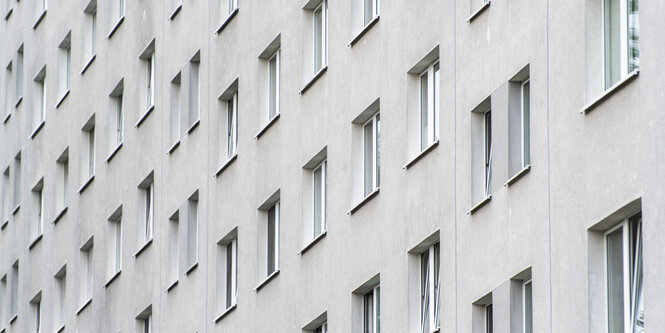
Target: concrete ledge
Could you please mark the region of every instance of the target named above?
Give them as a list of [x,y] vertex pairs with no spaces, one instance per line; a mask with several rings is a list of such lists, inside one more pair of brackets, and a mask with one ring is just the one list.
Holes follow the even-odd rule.
[[431,144],[421,152],[415,157],[408,162],[401,168],[406,169],[407,169],[414,165],[419,160],[426,155],[436,147],[437,147],[439,143],[439,139]]
[[327,231],[323,231],[323,232],[312,240],[301,249],[297,254],[300,255],[304,254],[305,252],[311,248],[327,235]]
[[185,273],[186,276],[191,274],[198,266],[198,261],[195,263],[189,268],[187,270]]
[[490,195],[488,195],[478,203],[471,208],[467,213],[469,215],[470,215],[474,213],[490,201],[492,196]]
[[37,19],[32,28],[34,31],[37,28],[44,18],[47,12],[46,8],[40,15]]
[[180,11],[182,8],[182,3],[180,3],[174,10],[170,15],[168,19],[172,21]]
[[16,215],[20,209],[21,207],[21,205],[19,204],[15,206],[11,213],[11,215]]
[[57,214],[52,223],[56,225],[65,214],[68,210],[68,206],[66,206]]
[[171,155],[175,150],[175,149],[179,147],[180,143],[180,140],[177,141],[171,146],[167,152],[167,155]]
[[530,171],[531,166],[532,165],[528,164],[518,172],[504,183],[504,187],[505,185],[506,187],[512,185],[512,184],[523,176]]
[[43,237],[43,233],[40,233],[28,246],[28,251],[32,250],[41,240]]
[[17,100],[14,105],[15,108],[19,108],[18,107],[21,103],[23,99],[23,96],[19,96]]
[[3,120],[3,124],[6,123],[8,123],[6,122],[10,119],[11,115],[11,112],[8,112],[5,116]]
[[96,58],[96,54],[94,54],[86,63],[79,74],[83,75],[94,61]]
[[586,114],[594,109],[620,89],[625,86],[629,83],[636,79],[639,74],[639,70],[635,70],[630,73],[624,78],[619,81],[609,88],[599,96],[583,107],[580,111],[581,114]]
[[0,230],[2,230],[8,225],[9,221],[7,218],[6,220],[4,220],[0,226]]
[[198,119],[187,129],[186,134],[189,135],[197,128],[200,123],[200,119]]
[[79,189],[78,192],[79,195],[91,184],[95,177],[95,175],[91,175],[93,176],[89,177]]
[[67,89],[64,93],[60,98],[56,104],[55,106],[56,110],[62,104],[69,94],[70,93],[70,89]]
[[351,215],[361,208],[363,206],[378,194],[380,189],[378,188],[372,192],[365,197],[358,203],[349,211],[348,210],[347,214]]
[[62,324],[56,331],[56,333],[59,333],[64,332],[65,328],[65,324]]
[[113,158],[118,152],[122,147],[123,146],[123,142],[122,142],[116,146],[114,150],[110,153],[108,157],[106,158],[105,163],[109,164],[110,162]]
[[276,271],[272,273],[261,282],[254,288],[254,292],[257,292],[278,275],[279,275],[280,271],[278,268]]
[[113,27],[107,36],[107,39],[110,39],[118,29],[123,22],[124,22],[125,16],[122,16]]
[[77,316],[81,314],[83,310],[84,310],[91,304],[92,300],[92,298],[89,298],[76,312],[76,314]]
[[178,285],[179,281],[180,280],[176,280],[174,281],[170,284],[167,287],[165,291],[168,293],[169,292],[176,286]]
[[111,284],[113,282],[119,277],[122,271],[120,270],[112,275],[111,278],[105,283],[104,288],[108,288]]
[[[4,19],[4,20],[8,20],[13,12],[13,7],[11,8],[9,8],[8,12],[5,14]],[[4,329],[3,330],[4,332]]]
[[45,120],[42,120],[33,131],[30,135],[29,138],[33,140],[34,140],[35,137],[40,131],[44,126],[45,124]]
[[220,25],[215,31],[216,34],[220,34],[221,32],[230,22],[237,14],[239,10],[239,8],[235,8],[237,9],[234,9]]
[[238,155],[237,153],[232,156],[215,172],[214,177],[219,177],[220,174],[233,162],[237,159]]
[[15,322],[18,316],[18,314],[14,314],[10,319],[8,322],[11,326],[14,322]]
[[262,135],[280,118],[280,113],[278,113],[254,136],[254,139],[258,139]]
[[153,238],[152,238],[149,240],[140,247],[133,255],[133,256],[135,259],[142,253],[152,244],[153,240]]
[[218,322],[234,310],[235,310],[237,306],[237,302],[236,304],[234,304],[228,308],[223,312],[219,315],[217,316],[213,322],[214,323],[216,324]]
[[327,70],[328,66],[326,65],[317,72],[310,81],[306,83],[299,93],[301,95],[305,93]]
[[470,23],[476,18],[490,6],[490,1],[488,0],[488,1],[484,3],[481,7],[469,16],[466,21],[468,23]]
[[139,119],[135,125],[135,128],[137,128],[145,121],[147,117],[151,114],[155,107],[155,106],[153,103],[147,110]]
[[367,31],[369,31],[371,27],[373,27],[379,20],[379,16],[376,16],[375,18],[371,20],[368,24],[364,26],[360,32],[346,45],[350,47],[351,47],[361,39]]

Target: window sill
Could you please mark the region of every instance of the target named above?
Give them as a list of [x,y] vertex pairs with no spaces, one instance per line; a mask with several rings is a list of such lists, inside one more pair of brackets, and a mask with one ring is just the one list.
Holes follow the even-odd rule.
[[488,1],[484,3],[481,7],[469,16],[466,21],[468,23],[470,23],[476,18],[490,6],[490,1],[488,0]]
[[234,310],[236,309],[237,305],[237,303],[234,304],[228,308],[218,316],[215,319],[213,323],[217,323],[222,319],[225,317]]
[[470,215],[474,213],[489,202],[490,201],[492,196],[490,195],[489,195],[484,198],[478,203],[471,208],[467,213],[467,215]]
[[18,314],[14,314],[10,319],[8,322],[10,326],[11,325],[16,321],[16,320],[18,316]]
[[427,147],[415,157],[408,162],[401,168],[406,169],[407,169],[411,167],[412,166],[423,157],[428,153],[438,146],[439,142],[439,140],[435,141]]
[[122,16],[118,21],[113,27],[107,36],[107,39],[111,39],[122,23],[124,22],[125,16]]
[[153,238],[151,238],[138,249],[133,255],[134,258],[136,259],[141,254],[152,244],[153,240]]
[[45,121],[43,119],[32,132],[29,136],[30,139],[33,140],[34,140],[35,136],[39,133],[44,126],[45,125]]
[[279,275],[280,271],[278,268],[277,270],[272,273],[261,282],[254,288],[254,292],[258,292],[261,289],[271,281],[278,275]]
[[76,312],[76,314],[77,316],[81,314],[91,303],[92,302],[92,298],[89,298]]
[[380,189],[378,188],[369,194],[353,207],[347,214],[351,215],[353,214],[368,202],[373,198],[378,195]]
[[110,162],[113,158],[119,151],[122,147],[123,146],[123,142],[119,143],[109,155],[106,159],[105,162],[107,164],[111,163]]
[[237,159],[238,154],[236,153],[228,159],[227,160],[216,172],[214,175],[214,177],[219,177],[220,174],[230,165]]
[[307,84],[303,87],[299,93],[301,95],[305,93],[327,70],[327,65],[326,65],[320,69]]
[[9,221],[8,219],[6,220],[4,220],[0,226],[0,230],[4,230],[7,225],[8,225]]
[[135,123],[135,128],[138,128],[146,119],[152,112],[153,111],[155,107],[153,103],[147,110],[140,118],[136,124]]
[[3,121],[3,124],[7,123],[11,116],[11,113],[7,113]]
[[323,232],[312,240],[306,245],[296,254],[301,255],[302,255],[316,244],[327,235],[327,231],[323,231]]
[[86,188],[91,184],[95,177],[94,175],[93,175],[89,177],[80,188],[78,191],[78,194],[81,195]]
[[518,172],[504,183],[504,187],[505,185],[506,187],[511,185],[527,173],[528,173],[532,165],[528,164]]
[[17,100],[14,105],[15,108],[19,108],[18,107],[21,103],[23,99],[23,96],[20,96]]
[[168,19],[171,21],[175,18],[182,8],[182,3],[180,3],[173,11],[169,17]]
[[111,277],[106,283],[105,282],[104,288],[108,288],[120,275],[122,271],[120,270],[116,272]]
[[220,25],[216,30],[215,32],[216,34],[220,34],[221,32],[230,22],[237,14],[239,10],[239,8],[235,8]]
[[167,287],[165,291],[166,292],[168,293],[169,292],[178,285],[179,281],[180,280],[176,280],[174,281],[170,284]]
[[191,274],[198,266],[198,261],[195,263],[189,268],[187,270],[185,273],[185,276],[187,276]]
[[32,28],[34,31],[38,27],[44,18],[47,12],[46,8],[40,15],[37,19]]
[[595,99],[583,107],[580,111],[581,114],[586,114],[594,109],[599,106],[603,102],[610,97],[616,92],[638,77],[639,73],[639,70],[635,70],[630,73],[624,78],[616,83],[605,91],[599,96]]
[[56,331],[56,333],[59,333],[64,332],[65,328],[65,324],[62,324]]
[[278,113],[254,136],[254,139],[258,139],[280,118],[280,114]]
[[13,12],[13,8],[9,8],[8,12],[5,14],[4,19],[6,21],[8,20]]
[[200,123],[200,120],[201,119],[197,120],[187,129],[186,134],[189,135],[197,128]]
[[16,205],[14,209],[12,211],[11,215],[13,216],[17,214],[21,207],[20,204],[18,205]]
[[55,218],[52,223],[55,224],[57,224],[63,216],[64,216],[68,209],[68,206],[65,206],[58,214]]
[[30,251],[40,242],[43,237],[43,233],[41,234],[39,234],[28,246],[28,251]]
[[55,106],[56,110],[62,104],[69,94],[70,93],[70,89],[67,89],[58,101]]
[[180,140],[177,141],[171,146],[167,152],[167,155],[171,155],[175,150],[175,149],[179,147],[180,143]]
[[368,24],[364,26],[360,32],[346,45],[349,47],[351,47],[361,39],[370,29],[373,26],[379,21],[379,16],[377,16],[371,20]]
[[96,54],[94,54],[87,62],[81,71],[80,74],[83,75],[91,65],[94,61],[96,58]]

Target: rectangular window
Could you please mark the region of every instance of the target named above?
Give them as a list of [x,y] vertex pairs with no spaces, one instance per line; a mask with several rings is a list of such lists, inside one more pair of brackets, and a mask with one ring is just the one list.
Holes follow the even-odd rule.
[[63,327],[65,323],[65,315],[66,311],[65,307],[66,291],[66,266],[64,266],[54,275],[55,283],[55,291],[54,289],[55,296],[53,305],[54,309],[53,313],[57,330]]
[[107,159],[107,161],[113,157],[118,150],[123,141],[124,129],[124,77],[116,85],[109,96],[111,98],[113,109],[110,113],[110,122],[109,120],[111,140],[110,138],[110,149],[111,153]]
[[111,225],[112,239],[111,247],[111,251],[109,251],[110,269],[110,276],[113,277],[117,273],[121,271],[122,263],[122,224],[121,211],[111,217],[109,221]]
[[632,72],[639,69],[639,37],[638,0],[603,0],[603,20],[605,79],[605,89],[609,88]]
[[279,225],[280,213],[279,211],[280,205],[279,201],[267,210],[267,277],[279,269]]
[[314,59],[314,65],[313,72],[315,75],[323,68],[327,66],[328,28],[328,5],[327,0],[323,0],[314,11],[313,20]]
[[379,157],[380,137],[380,115],[378,112],[366,122],[363,127],[363,151],[364,161],[363,165],[364,175],[364,196],[367,196],[380,187],[380,161]]
[[492,304],[489,304],[485,306],[485,333],[492,333],[493,331],[493,311]]
[[10,90],[12,78],[12,62],[10,61],[6,68],[5,74],[4,89],[4,96],[5,100],[4,109],[4,113],[3,122],[7,119],[11,113],[12,104],[11,94]]
[[144,239],[146,243],[153,238],[154,222],[154,183],[151,182],[143,189],[144,193],[144,230]]
[[142,333],[151,333],[152,331],[152,315],[148,313],[147,317],[142,320],[143,329]]
[[533,323],[532,300],[532,280],[528,280],[523,282],[522,286],[523,304],[523,327],[524,333],[533,333]]
[[11,294],[10,295],[10,304],[9,308],[10,320],[18,315],[18,295],[19,285],[18,287],[19,281],[19,264],[18,259],[12,266],[11,270],[10,279]]
[[190,131],[200,119],[200,79],[199,74],[200,58],[200,54],[198,51],[195,56],[190,60],[189,73],[189,119],[188,117],[189,125],[188,123]]
[[530,164],[530,82],[528,78],[522,82],[521,87],[521,106],[522,142],[522,167],[524,168]]
[[149,109],[154,106],[155,84],[155,55],[154,50],[150,55],[149,59],[147,60],[146,69],[147,73],[146,78],[146,109]]
[[237,238],[233,238],[226,246],[226,310],[237,303]]
[[326,173],[327,161],[324,161],[316,167],[313,172],[313,206],[314,210],[313,215],[313,227],[314,233],[313,237],[315,238],[326,231]]
[[491,109],[484,113],[484,153],[485,159],[484,163],[485,169],[485,196],[488,197],[491,193],[492,171],[492,128],[491,113]]
[[227,102],[227,128],[226,132],[227,138],[227,147],[226,156],[228,160],[233,156],[237,154],[238,126],[238,95],[236,91]]
[[58,95],[59,101],[63,99],[70,89],[71,73],[71,32],[69,32],[63,41],[59,44],[59,62],[58,69],[59,79],[58,77],[59,85],[59,90]]
[[274,54],[269,60],[269,111],[268,120],[272,120],[279,112],[279,76],[280,70],[279,66],[280,62],[280,50],[277,50]]
[[642,219],[641,214],[636,214],[605,233],[605,249],[607,300],[607,320],[608,332],[644,332],[643,282],[642,265]]
[[123,112],[124,114],[123,105],[123,96],[124,95],[120,94],[115,97],[115,106],[116,104],[115,113],[115,121],[116,125],[115,136],[115,143],[118,147],[123,141]]
[[87,172],[87,176],[86,179],[89,179],[94,176],[95,172],[95,134],[94,119],[92,119],[92,122],[88,124],[87,130],[84,129],[85,132],[87,132],[87,152],[87,162],[84,167]]
[[150,305],[145,309],[140,313],[140,314],[136,316],[137,323],[139,328],[139,333],[152,333],[153,331],[152,320],[152,305]]
[[16,82],[15,80],[16,86],[16,106],[20,103],[23,97],[23,80],[24,68],[23,61],[24,57],[23,48],[22,44],[17,52],[16,61]]
[[97,40],[96,36],[97,32],[97,0],[91,0],[85,8],[84,10],[85,16],[85,22],[84,45],[84,55],[87,62],[83,70],[84,73],[86,70],[96,53]]
[[13,193],[13,201],[14,212],[20,206],[21,186],[21,153],[19,152],[16,156],[14,160],[14,173],[13,186],[14,184]]
[[80,249],[79,272],[80,276],[79,281],[79,288],[80,302],[81,306],[85,306],[92,298],[93,284],[93,238],[90,238]]
[[228,15],[229,15],[235,10],[238,8],[238,0],[226,0],[228,1],[227,14]]
[[377,286],[363,296],[363,333],[380,333],[380,286]]
[[117,0],[118,6],[118,10],[117,17],[120,18],[121,18],[125,16],[125,0]]
[[322,325],[316,328],[311,332],[315,333],[327,333],[328,331],[327,327],[327,323],[323,323]]
[[33,116],[32,121],[33,131],[31,135],[33,137],[40,128],[45,120],[46,110],[46,67],[44,66],[39,72],[34,79],[35,88],[34,101]]
[[197,190],[188,200],[187,232],[187,265],[188,269],[193,268],[197,264],[198,260],[198,201],[199,199]]
[[169,259],[168,263],[169,267],[169,278],[168,282],[170,283],[168,290],[178,281],[178,275],[180,268],[179,254],[180,252],[179,245],[180,247],[179,234],[179,218],[180,210],[177,210],[169,219],[169,242],[168,253]]
[[170,109],[170,139],[171,147],[175,147],[176,143],[180,141],[181,129],[181,84],[181,73],[180,72],[171,80]]
[[43,234],[44,210],[44,205],[43,188],[44,182],[43,177],[33,189],[34,196],[35,200],[34,215],[34,238],[36,238]]
[[9,214],[9,208],[10,203],[9,199],[10,193],[10,169],[8,166],[4,171],[2,177],[2,212],[1,210],[2,215],[0,217],[2,218],[1,225],[4,225],[7,220],[8,222]]
[[373,20],[378,17],[379,13],[379,0],[364,0],[364,25],[366,26]]
[[42,322],[41,295],[41,291],[30,301],[33,311],[34,320],[33,323],[33,332],[37,333],[41,333],[42,329]]
[[7,321],[5,317],[6,311],[6,307],[7,301],[6,303],[7,291],[7,275],[3,275],[0,279],[0,330],[2,330],[5,326],[6,321]]
[[57,160],[57,167],[59,175],[58,184],[58,192],[57,190],[58,199],[57,203],[58,209],[58,213],[64,210],[68,205],[68,194],[69,172],[69,158],[68,153],[69,149],[67,148],[60,156]]
[[421,263],[420,285],[421,299],[421,332],[426,333],[437,331],[439,327],[439,303],[440,297],[439,293],[440,279],[439,269],[440,265],[440,246],[438,242],[421,253],[420,257]]
[[420,76],[420,138],[421,136],[420,145],[421,151],[423,151],[436,141],[438,140],[438,120],[439,98],[439,61],[429,66]]

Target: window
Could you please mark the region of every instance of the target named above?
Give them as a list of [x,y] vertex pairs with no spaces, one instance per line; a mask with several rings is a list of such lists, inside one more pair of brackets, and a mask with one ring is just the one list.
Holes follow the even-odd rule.
[[179,230],[180,210],[177,210],[169,219],[169,232],[168,263],[168,271],[169,281],[170,285],[166,288],[169,290],[176,284],[178,280],[178,276],[180,269],[180,260],[179,255],[180,251],[179,248],[180,244],[179,237]]
[[278,275],[280,266],[279,262],[280,258],[280,190],[277,190],[262,204],[258,207],[259,213],[259,222],[257,230],[257,240],[258,246],[257,251],[259,255],[257,259],[257,272],[260,282],[254,290],[257,291]]
[[484,163],[485,169],[485,196],[488,197],[491,193],[491,182],[492,174],[491,170],[492,166],[492,130],[491,113],[491,109],[484,113],[484,149],[485,159]]
[[147,241],[153,238],[154,213],[154,186],[151,182],[145,190],[145,217],[144,221],[145,229],[145,240]]
[[380,286],[377,286],[363,296],[363,332],[368,333],[376,333],[380,332]]
[[33,113],[33,131],[30,136],[31,138],[35,136],[37,132],[41,129],[45,120],[46,110],[46,68],[44,65],[35,78],[34,81],[36,87],[35,91]]
[[[109,225],[109,234],[110,234],[108,246],[108,275],[111,280],[121,271],[122,265],[122,205],[114,211],[108,219]],[[110,281],[106,284],[110,283]]]
[[302,328],[303,333],[327,333],[328,331],[327,318],[327,311],[326,311],[315,319],[306,325]]
[[323,323],[322,325],[316,328],[311,332],[315,333],[327,333],[328,331],[327,327],[327,323]]
[[92,237],[80,248],[79,271],[79,296],[81,307],[79,312],[92,300],[93,282],[93,239]]
[[439,306],[440,294],[439,296],[440,276],[439,270],[440,264],[440,247],[438,242],[428,248],[420,254],[421,280],[420,286],[421,300],[421,332],[426,333],[437,331],[439,327]]
[[11,289],[9,310],[10,318],[10,323],[18,314],[18,297],[19,285],[18,287],[19,281],[19,262],[17,259],[12,266],[11,270],[10,279],[10,285]]
[[189,73],[189,106],[188,129],[188,133],[192,131],[194,127],[198,124],[200,117],[200,80],[199,76],[200,56],[200,51],[195,54],[195,56],[190,60]]
[[6,301],[7,293],[7,275],[3,275],[0,279],[0,330],[4,329],[6,321],[5,315],[7,311],[6,307],[7,303]]
[[237,304],[238,284],[238,235],[236,227],[218,242],[217,263],[217,297],[218,301],[217,308],[218,313],[221,313],[215,321],[218,321]]
[[[43,233],[44,211],[44,199],[43,194],[44,180],[42,177],[32,189],[34,200],[34,213],[30,215],[32,215],[34,220],[32,229],[32,239],[36,241]],[[32,243],[30,247],[32,247]]]
[[228,308],[236,303],[237,295],[237,239],[233,239],[230,243],[226,245],[226,254],[227,258],[226,267],[227,272],[226,277],[227,284],[226,287],[226,307]]
[[21,184],[21,151],[14,157],[14,173],[13,186],[14,184],[13,193],[13,198],[14,202],[13,203],[14,211],[15,213],[20,206]]
[[316,167],[313,172],[313,200],[314,214],[313,223],[314,233],[313,237],[315,238],[326,231],[326,171],[327,161],[324,161]]
[[639,37],[638,0],[603,0],[603,29],[604,43],[605,89],[608,89],[632,72],[639,69]]
[[155,68],[155,56],[153,51],[150,57],[146,66],[147,73],[146,78],[146,97],[147,101],[146,106],[148,109],[154,106],[154,100]]
[[5,74],[4,89],[4,96],[5,100],[4,109],[3,122],[6,122],[9,118],[11,114],[12,102],[10,89],[12,80],[12,62],[10,61],[6,68]]
[[139,109],[140,113],[138,122],[136,123],[136,127],[140,126],[141,124],[153,109],[155,105],[155,74],[156,76],[155,68],[155,39],[153,38],[148,44],[138,58],[141,60],[143,80],[142,96],[140,100],[143,105],[143,107]]
[[2,178],[2,209],[1,214],[2,222],[1,224],[4,228],[9,218],[10,200],[9,202],[10,190],[10,168],[8,167],[3,171]]
[[[58,189],[56,193],[57,197],[57,203],[56,201],[58,215],[62,214],[68,205],[68,194],[69,172],[69,148],[66,148],[56,161],[57,165],[57,169],[58,175],[57,185]],[[56,220],[57,223],[57,217]]]
[[40,291],[30,302],[32,309],[34,318],[33,325],[33,332],[38,333],[42,332],[42,317],[41,300],[42,296]]
[[523,333],[533,333],[533,323],[532,300],[532,280],[528,280],[523,282],[522,287],[522,291],[523,299],[522,303],[523,309]]
[[152,319],[152,305],[150,305],[135,317],[138,323],[140,328],[139,333],[151,333],[153,332]]
[[352,292],[352,311],[351,332],[356,333],[380,333],[380,273],[374,276]]
[[439,61],[431,65],[424,71],[420,74],[420,149],[423,151],[438,140],[438,121],[439,99]]
[[180,72],[171,80],[170,101],[170,132],[169,130],[171,147],[168,152],[172,152],[177,146],[177,144],[180,140],[181,132],[181,114],[182,110],[181,101],[181,73]]
[[325,67],[327,66],[328,28],[328,5],[327,0],[323,0],[314,10],[313,17],[313,28],[314,51],[313,55],[314,59],[314,63],[313,74],[315,75]]
[[217,4],[221,19],[221,23],[215,32],[219,34],[229,23],[233,17],[237,14],[238,10],[238,0],[217,0],[216,3]]
[[24,56],[23,49],[23,43],[19,48],[17,52],[16,61],[16,74],[15,78],[16,88],[16,101],[15,106],[19,105],[23,98],[23,75],[24,69],[23,60]]
[[307,162],[303,167],[304,174],[303,175],[303,239],[304,247],[298,254],[302,254],[323,236],[326,234],[327,226],[327,159],[327,145]]
[[379,16],[379,0],[363,0],[364,4],[363,10],[364,16],[364,25],[366,26],[373,20]]
[[143,330],[142,328],[142,333],[151,333],[152,331],[152,316],[153,315],[149,314],[143,319],[142,320],[142,324]]
[[222,112],[220,113],[218,122],[219,124],[219,144],[220,148],[219,153],[219,159],[223,169],[231,159],[237,154],[238,144],[238,78],[219,96],[219,101],[221,102]]
[[65,323],[65,316],[66,310],[65,306],[66,292],[66,266],[62,266],[54,276],[55,283],[54,294],[54,308],[53,315],[55,320],[56,330],[62,328]]
[[94,59],[96,55],[97,41],[97,0],[90,0],[84,10],[85,18],[85,28],[83,36],[83,45],[84,55],[86,63],[82,71],[83,74],[87,69]]
[[141,208],[141,217],[142,223],[140,224],[139,237],[140,242],[139,247],[143,246],[153,239],[154,227],[154,211],[155,213],[154,204],[154,171],[149,173],[149,175],[144,178],[138,186],[139,192],[139,205]]
[[125,0],[113,0],[112,3],[112,7],[111,11],[112,17],[112,22],[117,22],[116,26],[120,24],[120,20],[124,19],[125,13]]
[[84,149],[81,155],[82,156],[81,165],[83,184],[87,184],[94,176],[95,172],[95,150],[96,152],[95,143],[95,114],[93,114],[84,125],[82,128],[84,135]]
[[508,174],[510,177],[505,183],[506,186],[510,185],[530,169],[530,86],[529,71],[530,65],[527,65],[509,80],[508,85],[508,157]]
[[521,105],[521,124],[522,129],[521,133],[522,149],[522,166],[523,168],[530,164],[530,82],[528,78],[521,83],[521,99],[520,97]]
[[605,232],[605,251],[607,312],[607,322],[608,332],[644,332],[644,319],[642,257],[642,218],[640,212]]
[[278,201],[267,211],[267,276],[269,276],[278,270],[279,264],[279,210],[280,206]]
[[279,112],[279,58],[280,52],[278,49],[269,60],[269,113],[268,117],[271,121]]
[[[488,97],[472,110],[471,115],[471,167],[470,171],[472,190],[471,188],[473,207],[466,213],[471,214],[490,201],[492,190],[492,127],[491,96]],[[519,148],[517,152],[522,151]],[[515,155],[519,156],[520,152]]]
[[109,95],[112,101],[112,105],[113,109],[111,113],[110,126],[111,124],[111,152],[107,160],[108,163],[118,150],[123,142],[124,122],[124,98],[123,94],[124,90],[124,79],[121,79],[120,81],[112,91],[110,95]]
[[198,264],[198,205],[199,195],[198,190],[187,200],[187,263],[188,271],[190,271]]
[[493,312],[492,304],[489,304],[485,306],[485,333],[492,333],[493,331]]
[[260,106],[259,119],[259,123],[262,128],[256,136],[258,138],[269,127],[277,120],[280,114],[280,85],[281,33],[264,49],[259,56],[259,63],[260,67],[259,74],[259,100]]
[[71,32],[68,32],[66,36],[60,44],[59,46],[58,65],[58,83],[59,89],[58,94],[58,102],[57,106],[59,106],[62,102],[69,92],[71,83]]
[[364,196],[367,196],[379,188],[380,182],[380,156],[379,152],[380,142],[380,114],[376,112],[363,126],[363,159],[364,181]]

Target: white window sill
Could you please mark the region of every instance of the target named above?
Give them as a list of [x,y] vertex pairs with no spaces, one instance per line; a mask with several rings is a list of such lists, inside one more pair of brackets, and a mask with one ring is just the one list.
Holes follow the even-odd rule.
[[302,255],[308,250],[311,248],[322,239],[326,236],[327,232],[328,231],[324,231],[312,240],[306,245],[296,254],[301,255]]
[[324,65],[312,78],[309,82],[306,83],[299,93],[301,95],[305,93],[327,70],[328,66]]
[[216,34],[220,34],[221,32],[230,22],[237,14],[239,10],[239,8],[235,8],[220,25],[216,30],[215,32]]
[[123,15],[124,16],[120,17],[116,24],[112,28],[107,36],[107,39],[110,39],[115,33],[123,22],[124,22],[125,16]]
[[79,189],[78,192],[79,195],[91,184],[95,177],[95,175],[92,175],[87,179]]
[[94,61],[96,58],[96,54],[94,54],[86,63],[80,73],[82,75],[83,75]]
[[490,201],[492,196],[490,195],[489,195],[484,198],[478,203],[471,208],[467,213],[469,215],[473,214],[474,213],[479,209],[485,205]]
[[280,270],[278,269],[272,273],[268,276],[262,281],[254,288],[254,292],[258,292],[261,289],[272,280],[280,273]]
[[105,283],[104,288],[108,288],[120,275],[122,271],[120,270],[119,270],[112,275],[109,280]]
[[136,259],[140,255],[152,244],[153,240],[153,238],[151,238],[140,247],[133,255],[134,258]]
[[122,147],[123,146],[123,142],[119,143],[121,144],[118,144],[105,160],[105,163],[109,164],[110,162],[113,158],[119,151]]
[[378,195],[380,189],[376,188],[375,190],[370,193],[365,197],[350,210],[347,214],[351,215],[353,214],[368,202],[373,198]]
[[488,0],[488,1],[484,3],[481,7],[469,16],[466,21],[468,23],[470,23],[476,18],[490,6],[490,1]]
[[258,139],[280,118],[280,113],[278,113],[254,136],[254,139]]
[[62,218],[68,210],[68,206],[63,207],[61,210],[57,215],[53,221],[52,223],[55,224],[57,224]]
[[69,94],[70,93],[70,89],[67,89],[64,93],[60,98],[56,104],[55,106],[56,110],[62,104]]
[[12,216],[17,214],[21,207],[20,204],[19,204],[15,206],[11,213]]
[[439,142],[438,140],[432,143],[422,151],[415,157],[408,162],[401,168],[406,169],[407,169],[411,167],[412,166],[423,157],[428,153],[438,146]]
[[179,280],[176,279],[176,280],[170,283],[167,287],[165,291],[166,292],[168,293],[169,292],[178,285],[179,281]]
[[180,140],[177,141],[171,146],[167,152],[167,155],[171,155],[175,150],[175,149],[179,147],[180,143]]
[[373,26],[379,21],[379,16],[377,16],[371,20],[368,24],[364,26],[360,32],[346,45],[350,47],[351,47],[361,39],[370,29]]
[[41,234],[39,234],[28,246],[28,251],[30,251],[40,242],[43,237],[43,233]]
[[217,323],[222,319],[225,317],[234,310],[236,309],[237,305],[237,303],[236,303],[232,305],[219,315],[217,316],[213,322],[214,323],[216,324]]
[[65,324],[62,324],[56,331],[56,333],[59,333],[64,332],[65,328]]
[[18,107],[21,103],[23,99],[23,96],[22,96],[18,97],[18,98],[14,105],[15,108],[19,108]]
[[84,310],[91,304],[92,300],[92,298],[89,298],[76,312],[76,314],[77,316],[81,314],[83,310]]
[[5,116],[5,118],[3,120],[3,124],[7,123],[7,122],[10,118],[11,117],[11,113],[9,111]]
[[637,69],[628,74],[625,78],[622,79],[606,90],[599,96],[583,107],[580,111],[581,114],[586,114],[594,109],[611,96],[623,87],[637,78],[639,74],[639,70]]
[[187,129],[186,134],[189,135],[197,128],[200,123],[200,119],[198,119]]
[[505,185],[506,187],[511,185],[527,173],[528,173],[532,165],[528,164],[524,167],[518,172],[504,183],[504,187]]
[[32,132],[29,137],[30,139],[34,140],[35,136],[39,133],[44,126],[45,124],[45,120],[42,120]]
[[154,107],[154,104],[149,107],[148,108],[146,112],[141,116],[135,125],[135,128],[138,128],[147,118],[152,112],[153,111],[155,106]]
[[185,271],[185,276],[187,276],[191,274],[198,266],[198,261],[196,262],[188,268],[186,272]]
[[34,31],[37,28],[44,18],[47,12],[46,8],[39,16],[34,24],[32,28]]
[[168,19],[172,21],[175,18],[182,8],[182,1],[173,11],[169,17]]
[[238,154],[236,153],[230,157],[216,172],[214,175],[214,177],[219,177],[222,172],[237,159]]

